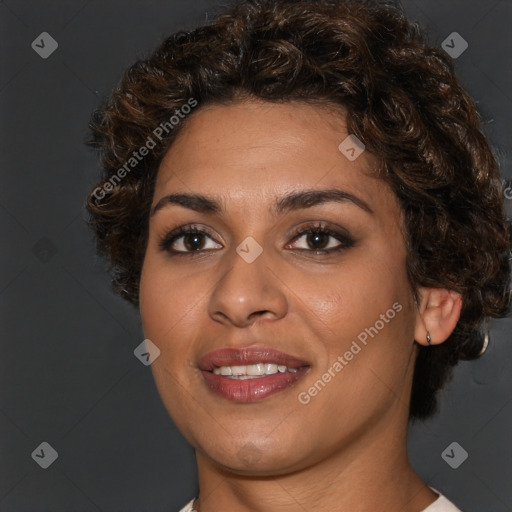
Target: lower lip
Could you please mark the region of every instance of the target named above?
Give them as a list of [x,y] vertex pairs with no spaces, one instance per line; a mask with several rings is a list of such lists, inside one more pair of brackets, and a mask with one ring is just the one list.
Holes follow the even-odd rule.
[[272,395],[284,390],[291,386],[307,372],[307,367],[297,369],[297,372],[286,372],[278,373],[262,377],[241,380],[239,379],[233,379],[207,371],[202,371],[202,373],[207,385],[213,392],[226,399],[236,402],[241,402],[246,403],[258,401]]

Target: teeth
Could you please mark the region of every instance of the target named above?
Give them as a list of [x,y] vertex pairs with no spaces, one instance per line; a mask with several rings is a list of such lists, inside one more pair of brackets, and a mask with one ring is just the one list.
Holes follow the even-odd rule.
[[250,365],[247,366],[246,374],[250,376],[260,376],[264,374],[265,374],[265,369],[263,364],[259,363],[258,364],[254,364]]
[[272,363],[258,363],[254,364],[241,366],[228,366],[216,367],[212,370],[214,374],[236,378],[243,380],[250,378],[255,378],[261,376],[279,373],[291,372],[293,373],[297,372],[297,368],[289,368],[284,365],[280,365]]
[[278,372],[278,366],[279,365],[275,364],[268,363],[264,365],[265,367],[265,373],[268,374],[274,374]]
[[246,375],[246,367],[244,366],[232,366],[231,368],[233,376]]

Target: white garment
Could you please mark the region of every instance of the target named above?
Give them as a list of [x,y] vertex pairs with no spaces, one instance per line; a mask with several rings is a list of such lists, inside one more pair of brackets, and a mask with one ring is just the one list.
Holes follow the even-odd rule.
[[437,490],[431,487],[430,487],[433,491],[439,495],[439,498],[425,509],[421,512],[463,512]]
[[[430,488],[439,495],[438,499],[422,511],[420,512],[463,512],[458,508],[443,495],[440,492],[433,488]],[[193,512],[193,505],[194,499],[192,499],[185,507],[180,510],[180,512]]]

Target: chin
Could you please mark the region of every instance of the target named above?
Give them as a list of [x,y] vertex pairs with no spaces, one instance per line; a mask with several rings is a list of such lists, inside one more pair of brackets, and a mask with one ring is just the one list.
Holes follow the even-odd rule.
[[212,462],[227,471],[237,474],[263,477],[290,473],[305,468],[313,462],[313,452],[318,454],[319,450],[309,446],[306,439],[302,439],[298,436],[294,436],[289,433],[281,437],[264,435],[260,438],[250,433],[244,436],[239,430],[238,438],[230,437],[224,432],[225,437],[221,440],[210,437],[202,443],[194,443],[198,452],[204,455]]

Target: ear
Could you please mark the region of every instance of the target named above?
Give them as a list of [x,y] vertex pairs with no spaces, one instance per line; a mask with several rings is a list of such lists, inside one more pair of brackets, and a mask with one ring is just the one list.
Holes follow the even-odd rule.
[[450,335],[455,328],[460,316],[462,304],[462,297],[457,292],[442,288],[420,288],[419,293],[419,303],[416,320],[415,329],[415,339],[419,344],[427,346],[427,332],[430,336],[432,345],[443,343]]

